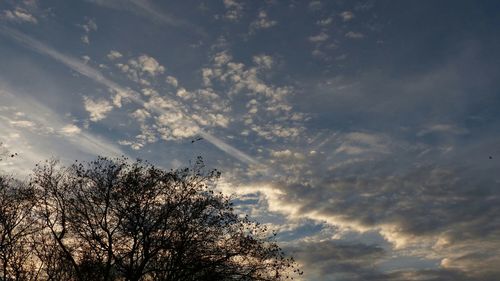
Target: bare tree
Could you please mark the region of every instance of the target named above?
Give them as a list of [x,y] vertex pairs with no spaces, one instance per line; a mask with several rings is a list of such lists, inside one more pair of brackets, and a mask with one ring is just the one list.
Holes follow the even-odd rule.
[[33,194],[29,187],[10,177],[1,175],[0,178],[0,280],[36,280],[37,266],[35,262],[31,259],[32,236],[37,232],[35,225],[35,220],[32,211],[34,205]]
[[5,148],[3,143],[1,141],[0,143],[0,161],[1,161],[8,157],[12,158],[18,155],[17,153],[9,153],[9,151]]
[[192,167],[180,170],[165,171],[142,161],[130,162],[126,159],[115,159],[100,158],[90,163],[76,163],[68,168],[58,167],[56,162],[49,162],[35,169],[31,186],[37,191],[37,214],[45,230],[39,232],[47,241],[42,245],[52,245],[48,255],[42,256],[48,252],[39,247],[39,255],[46,276],[64,273],[67,280],[125,280],[129,281],[150,280],[283,280],[295,273],[300,274],[292,258],[286,257],[266,228],[235,213],[229,198],[212,190],[220,174],[217,170],[205,172],[201,158]]

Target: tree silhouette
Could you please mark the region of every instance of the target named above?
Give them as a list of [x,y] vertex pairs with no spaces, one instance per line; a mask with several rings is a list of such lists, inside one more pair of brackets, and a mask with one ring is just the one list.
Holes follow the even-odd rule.
[[286,257],[268,230],[263,226],[235,213],[229,198],[213,190],[220,173],[216,170],[205,172],[203,162],[200,157],[193,166],[185,169],[165,171],[140,160],[131,162],[124,158],[110,159],[101,157],[89,163],[75,163],[69,167],[59,167],[57,162],[49,161],[35,169],[30,186],[37,200],[32,212],[36,219],[39,230],[34,237],[33,252],[38,260],[40,275],[47,280],[125,280],[129,281],[148,280],[281,280],[291,278],[291,274],[301,274],[292,258]]
[[[0,174],[0,280],[36,280],[36,265],[31,257],[31,251],[33,244],[33,236],[38,230],[36,227],[36,221],[33,215],[32,210],[35,204],[33,191],[27,185],[17,180],[12,177]],[[7,151],[0,142],[0,162],[7,157],[14,157],[18,153],[12,154]]]
[[9,151],[5,148],[3,143],[1,141],[0,144],[0,161],[1,161],[8,157],[12,158],[18,155],[17,153],[13,153],[9,154]]
[[7,176],[0,176],[0,280],[32,280],[35,276],[34,268],[36,267],[31,258],[32,235],[38,230],[35,227],[35,220],[31,211],[34,205],[33,195],[30,189],[25,186],[21,183]]

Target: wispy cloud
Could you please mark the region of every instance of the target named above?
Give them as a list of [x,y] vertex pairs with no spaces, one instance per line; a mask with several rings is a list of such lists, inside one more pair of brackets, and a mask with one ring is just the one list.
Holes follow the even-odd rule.
[[[20,32],[10,28],[4,27],[0,27],[0,32],[14,39],[25,46],[38,52],[44,55],[46,55],[67,66],[73,70],[107,87],[116,92],[127,92],[131,93],[129,99],[142,107],[147,103],[139,97],[141,96],[132,90],[123,87],[107,78],[97,70],[83,63],[79,60],[70,56],[61,53],[37,40],[30,37]],[[255,165],[259,163],[259,161],[242,151],[228,144],[219,138],[216,137],[200,128],[198,132],[201,135],[208,141],[218,148],[239,160],[247,164]],[[166,111],[160,107],[156,106],[150,108],[160,115],[166,113]],[[194,123],[194,122],[185,111],[183,117],[186,122]]]
[[19,157],[13,159],[8,163],[2,163],[8,171],[13,171],[21,175],[29,173],[33,164],[55,156],[62,157],[64,161],[71,161],[75,159],[98,155],[118,157],[127,154],[116,145],[106,139],[82,129],[76,125],[64,120],[60,115],[32,98],[24,97],[21,93],[6,87],[3,82],[0,91],[0,98],[5,106],[0,112],[0,130],[2,134],[0,141],[7,145],[10,151],[18,153]]
[[143,17],[154,21],[163,24],[170,25],[176,27],[185,27],[192,30],[198,34],[205,36],[206,34],[200,27],[196,26],[188,21],[160,11],[149,2],[150,1],[144,0],[88,0],[86,1],[102,6],[118,10],[126,10]]
[[10,10],[4,10],[0,15],[0,19],[1,19],[14,22],[23,23],[29,23],[36,24],[39,22],[38,21],[35,16],[34,16],[24,9],[19,7],[14,8],[16,9]]

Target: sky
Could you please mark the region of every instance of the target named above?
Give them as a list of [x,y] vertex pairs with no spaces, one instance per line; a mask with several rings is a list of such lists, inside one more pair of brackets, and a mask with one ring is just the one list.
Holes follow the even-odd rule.
[[6,149],[19,155],[1,162],[1,170],[26,178],[36,163],[54,157],[64,163],[93,159],[98,155],[145,159],[165,169],[184,167],[201,155],[209,168],[218,168],[223,174],[217,188],[232,197],[239,211],[279,231],[280,246],[297,259],[304,272],[301,280],[369,280],[500,280],[500,52],[500,1],[416,1],[264,0],[260,1],[216,0],[161,1],[157,0],[0,0],[0,141]]

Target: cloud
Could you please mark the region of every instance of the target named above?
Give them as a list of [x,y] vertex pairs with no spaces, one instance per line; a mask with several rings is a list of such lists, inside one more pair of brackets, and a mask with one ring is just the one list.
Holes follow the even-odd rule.
[[315,23],[321,26],[326,26],[330,25],[333,21],[333,18],[331,17],[326,18],[321,20],[319,20]]
[[202,36],[206,36],[206,33],[199,27],[195,25],[184,19],[176,17],[163,11],[159,7],[152,5],[150,1],[144,0],[129,0],[125,1],[119,0],[85,0],[88,2],[105,7],[118,10],[123,10],[131,12],[148,20],[161,24],[169,25],[175,27],[181,27],[189,29]]
[[309,240],[305,240],[294,241],[286,244],[285,249],[286,253],[292,253],[304,269],[304,280],[318,280],[333,281],[337,280],[356,281],[417,281],[421,280],[436,281],[494,281],[498,276],[489,274],[475,275],[471,275],[461,270],[436,267],[411,268],[405,267],[394,270],[387,271],[383,269],[384,264],[391,260],[394,262],[401,261],[402,257],[393,258],[387,250],[377,245],[345,241],[336,239],[332,240],[317,240],[313,239]]
[[[129,99],[140,106],[146,106],[146,102],[138,97],[137,93],[128,90],[103,76],[99,71],[89,66],[84,64],[79,60],[63,54],[30,37],[12,29],[4,27],[0,27],[0,32],[19,42],[27,47],[50,57],[98,83],[106,86],[115,92],[123,93],[127,92],[130,93]],[[259,163],[257,160],[247,154],[228,144],[219,138],[201,129],[198,134],[203,136],[208,141],[218,148],[244,163],[251,164],[253,165]],[[153,106],[150,109],[157,113],[161,114],[165,112],[161,107]],[[190,119],[190,116],[184,115],[185,118]],[[95,116],[99,119],[100,115]]]
[[84,24],[78,25],[84,30],[84,34],[81,37],[81,41],[86,44],[89,44],[90,42],[90,41],[89,37],[91,32],[96,31],[97,31],[98,27],[94,19],[86,18]]
[[341,144],[335,151],[335,153],[345,153],[351,155],[363,154],[372,153],[385,153],[389,152],[390,139],[384,136],[379,135],[375,134],[371,134],[362,132],[352,132],[344,135],[341,139]]
[[308,6],[310,10],[315,11],[320,10],[323,6],[322,2],[320,1],[311,1]]
[[417,136],[424,136],[429,134],[438,133],[450,134],[461,135],[469,133],[466,129],[458,127],[458,126],[451,124],[431,124],[433,125],[428,125],[428,126],[417,133]]
[[147,110],[143,109],[138,109],[132,113],[131,116],[135,118],[137,120],[142,123],[148,118],[152,116],[151,115]]
[[[30,172],[35,163],[54,157],[53,153],[57,152],[57,156],[62,162],[70,163],[76,159],[91,159],[97,155],[117,157],[127,154],[108,140],[84,130],[73,124],[69,124],[59,114],[43,105],[40,101],[27,97],[23,92],[8,88],[8,84],[2,81],[0,89],[0,97],[3,104],[9,106],[0,109],[0,119],[15,121],[14,123],[6,122],[0,122],[0,129],[3,133],[0,137],[0,141],[7,145],[10,151],[18,153],[18,157],[2,164],[2,171],[15,172],[18,176],[23,176]],[[16,116],[21,119],[13,120],[9,117]]]
[[310,42],[317,43],[327,41],[325,40],[329,39],[329,35],[324,32],[322,32],[317,35],[313,36],[311,36],[308,38]]
[[273,151],[271,152],[271,156],[278,158],[287,158],[292,156],[293,154],[290,150],[286,149],[288,150],[278,151]]
[[[456,266],[460,269],[476,275],[487,270],[496,270],[491,266],[497,262],[499,240],[493,237],[498,235],[500,225],[496,222],[488,220],[490,214],[500,211],[496,192],[492,190],[493,182],[486,183],[483,179],[459,176],[462,172],[425,167],[400,177],[389,176],[380,178],[349,180],[327,180],[317,188],[318,194],[312,196],[313,191],[308,187],[300,188],[294,185],[280,190],[287,195],[297,192],[293,197],[285,196],[282,202],[299,202],[297,214],[309,214],[313,217],[321,218],[334,224],[345,225],[363,231],[367,229],[378,229],[382,235],[398,249],[410,248],[414,245],[418,245],[419,250],[430,257],[458,257],[449,259],[447,263],[448,267]],[[471,200],[467,199],[470,192],[483,192],[483,195]],[[440,237],[447,237],[443,247],[435,246]],[[478,263],[483,263],[484,269],[476,268]],[[475,214],[470,216],[470,211]]]
[[380,280],[377,278],[373,278],[383,276],[378,271],[376,267],[386,253],[382,248],[374,245],[369,245],[358,243],[348,243],[340,241],[331,240],[318,242],[316,241],[294,243],[294,245],[288,246],[285,250],[294,254],[298,262],[304,265],[304,277],[308,280]]
[[[134,59],[130,59],[128,63],[129,68],[127,68],[128,71],[137,75],[136,73],[144,74],[148,74],[153,77],[163,73],[166,69],[161,65],[160,65],[156,59],[150,56],[146,55],[142,55]],[[133,70],[138,71],[136,72],[132,72]]]
[[90,40],[88,35],[86,33],[84,36],[83,34],[80,38],[83,43],[88,44],[90,43]]
[[161,65],[156,59],[150,56],[144,54],[135,58],[129,59],[127,63],[117,63],[116,65],[120,71],[126,74],[128,78],[134,82],[139,83],[145,86],[150,86],[151,84],[150,79],[156,77],[165,72],[165,67]]
[[353,13],[350,11],[343,11],[340,15],[343,21],[345,22],[350,21],[355,17]]
[[119,52],[115,50],[111,50],[107,55],[107,58],[111,60],[115,60],[121,58],[123,55]]
[[117,92],[126,92],[127,90],[116,83],[108,79],[97,70],[83,63],[78,59],[72,57],[59,52],[48,46],[22,33],[10,28],[2,26],[0,28],[0,32],[15,40],[19,43],[41,54],[46,55],[59,62],[67,66],[73,70],[95,81],[104,85]]
[[[190,144],[186,138],[199,135],[248,165],[233,164],[228,170],[262,179],[264,186],[248,188],[246,196],[257,205],[253,214],[271,217],[276,221],[314,220],[316,224],[331,224],[336,231],[329,236],[297,242],[297,257],[305,264],[306,274],[320,280],[479,280],[479,276],[495,276],[494,265],[498,263],[498,225],[494,217],[499,210],[493,169],[486,170],[485,164],[471,165],[470,159],[484,157],[499,141],[491,137],[491,145],[486,147],[475,132],[489,130],[484,128],[476,129],[469,109],[488,110],[461,102],[462,92],[470,89],[462,80],[477,80],[479,75],[462,75],[463,65],[457,64],[408,76],[397,66],[384,77],[384,69],[376,69],[375,74],[366,67],[351,78],[339,68],[349,66],[351,61],[338,62],[339,72],[333,67],[331,79],[306,81],[282,76],[281,67],[290,63],[283,57],[237,52],[232,57],[229,51],[216,53],[193,80],[170,73],[173,68],[158,56],[149,67],[140,63],[140,53],[132,54],[124,49],[125,58],[114,56],[110,66],[120,63],[130,81],[119,71],[103,68],[99,71],[92,67],[102,55],[94,55],[85,67],[72,61],[72,57],[33,43],[32,48],[67,65],[74,71],[109,89],[101,92],[109,106],[128,119],[119,120],[128,129],[120,144],[135,149],[153,150],[161,145],[147,145],[162,139]],[[17,132],[37,128],[40,123],[28,117],[6,115],[15,123],[2,122],[0,131]],[[336,33],[343,37],[350,30],[340,17],[324,19],[325,15],[309,22],[320,30],[302,36],[302,43],[307,43],[307,36],[324,33],[332,35],[325,28],[335,19],[347,28]],[[387,256],[420,258],[426,262],[420,269],[420,262],[392,265],[387,273]],[[58,126],[53,126],[55,138],[70,139],[70,135],[64,136],[61,127],[72,125],[86,127],[77,120],[65,120]],[[311,45],[318,50],[317,55],[331,53],[321,47],[337,39],[332,37]],[[351,242],[367,235],[377,237],[376,245],[365,241]],[[366,63],[353,49],[348,49],[350,59]],[[437,148],[446,146],[459,148],[446,155]],[[307,122],[307,116],[301,110],[314,112],[312,122]],[[122,99],[119,89],[125,89],[132,97]],[[194,144],[191,152],[205,145],[204,141]],[[473,152],[467,142],[474,142],[479,148]],[[197,89],[195,83],[204,80],[203,88]],[[427,66],[419,64],[418,69],[410,68],[415,73]],[[111,81],[111,77],[126,84],[120,85]],[[444,112],[456,111],[456,115],[445,116]],[[314,84],[318,88],[307,88],[307,83]],[[24,121],[35,125],[21,127]],[[236,150],[233,146],[245,148],[245,152]],[[97,103],[100,99],[92,95],[91,100]],[[129,65],[129,59],[136,61],[136,65]],[[35,42],[24,39],[23,45]],[[315,77],[317,73],[313,71],[307,77]],[[231,188],[240,192],[238,184]],[[159,71],[162,62],[167,68]],[[470,96],[466,101],[478,100]],[[332,133],[333,128],[342,128]]]
[[226,9],[226,13],[224,14],[224,18],[231,21],[238,21],[243,15],[243,4],[241,3],[237,0],[223,0],[224,5]]
[[364,35],[362,33],[350,31],[345,34],[345,37],[353,39],[360,39],[364,38]]
[[265,55],[260,55],[256,56],[253,56],[253,60],[255,64],[259,66],[264,68],[269,69],[273,66],[274,62],[273,58],[271,56]]
[[284,86],[279,87],[266,83],[263,78],[272,65],[273,61],[272,57],[264,55],[253,56],[255,66],[247,66],[239,62],[234,62],[231,55],[227,51],[223,51],[215,54],[212,59],[213,65],[209,68],[202,69],[202,77],[206,86],[220,92],[227,92],[227,97],[231,102],[245,103],[247,111],[240,120],[243,124],[238,127],[242,135],[247,135],[251,132],[267,140],[276,140],[280,138],[288,138],[292,139],[297,137],[303,129],[301,122],[306,118],[305,115],[298,112],[293,112],[293,108],[287,98],[293,94],[292,88]]
[[96,122],[105,118],[108,113],[113,109],[109,101],[103,99],[93,100],[92,99],[88,97],[84,97],[84,105],[85,109],[90,115],[90,120],[94,122]]
[[276,25],[277,23],[277,21],[269,19],[266,12],[264,11],[260,11],[258,15],[258,18],[250,24],[250,28],[251,30],[266,29],[270,28]]
[[28,23],[37,24],[38,20],[31,14],[25,9],[24,9],[20,7],[17,7],[13,10],[4,10],[2,14],[0,15],[0,19],[20,23]]
[[85,55],[86,56],[82,56],[81,58],[84,64],[86,64],[92,59],[90,57]]
[[98,27],[94,19],[87,18],[85,23],[81,25],[80,25],[83,30],[87,33],[90,33],[91,31],[95,31],[99,28]]
[[[234,192],[241,196],[258,193],[260,207],[285,216],[289,222],[307,218],[339,228],[337,239],[345,240],[354,235],[378,235],[389,244],[376,242],[384,247],[376,258],[371,257],[364,261],[362,257],[351,259],[347,256],[338,256],[335,252],[321,251],[297,250],[297,256],[314,275],[305,277],[315,280],[447,280],[495,280],[500,274],[495,265],[499,262],[500,222],[489,218],[500,211],[499,191],[495,187],[500,179],[490,172],[496,169],[473,168],[477,165],[463,160],[469,158],[468,154],[476,154],[475,150],[456,158],[444,161],[438,147],[434,144],[424,144],[415,139],[407,140],[381,133],[353,131],[338,133],[311,141],[311,147],[297,146],[269,151],[275,177],[271,180],[257,184],[230,184],[237,187],[224,192]],[[420,262],[401,263],[402,258],[420,259]],[[385,253],[400,256],[399,260],[386,258]],[[388,263],[393,265],[391,273],[384,269]],[[314,249],[314,245],[306,245],[303,249]],[[437,129],[450,129],[450,126],[438,126]],[[472,147],[460,147],[464,153]],[[325,244],[321,248],[328,249]],[[483,149],[489,151],[492,147]]]
[[60,129],[60,133],[67,136],[73,136],[77,135],[81,133],[81,129],[77,126],[73,124],[68,124],[70,125],[66,125]]
[[167,84],[168,84],[175,88],[178,86],[178,81],[175,77],[171,76],[167,76],[166,79]]
[[15,127],[24,128],[33,128],[35,127],[35,123],[31,121],[27,120],[11,120],[10,119],[9,124]]

